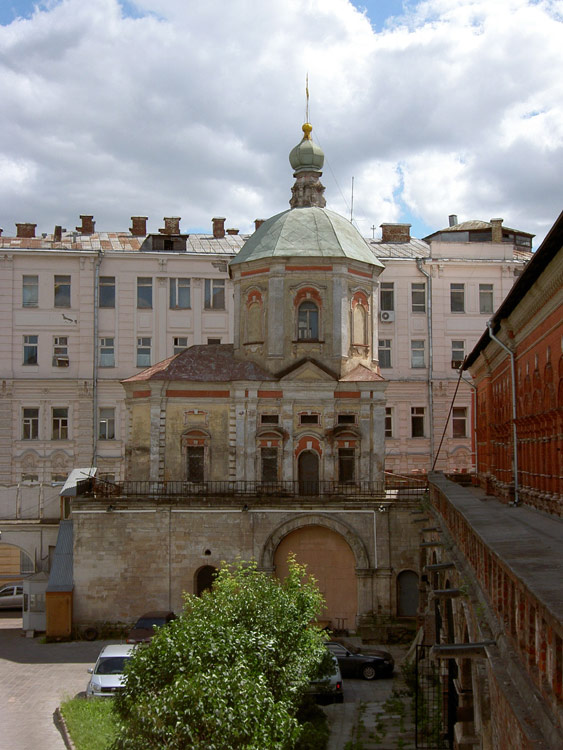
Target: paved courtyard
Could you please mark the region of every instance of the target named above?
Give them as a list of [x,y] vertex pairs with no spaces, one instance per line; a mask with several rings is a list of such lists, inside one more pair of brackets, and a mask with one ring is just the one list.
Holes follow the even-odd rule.
[[54,711],[66,697],[72,697],[85,689],[88,679],[87,668],[93,665],[105,641],[44,644],[39,639],[22,637],[22,621],[17,612],[1,612],[0,619],[0,750],[64,750],[65,745],[53,719]]
[[[88,679],[87,668],[93,665],[101,649],[108,641],[57,643],[45,644],[38,638],[22,637],[22,621],[17,612],[1,612],[0,620],[0,750],[65,750],[65,744],[54,722],[53,713],[63,700],[85,690]],[[398,670],[394,678],[369,682],[361,680],[348,680],[344,682],[345,698],[344,703],[324,707],[329,718],[331,734],[328,750],[343,750],[348,742],[361,742],[364,750],[375,748],[382,750],[414,747],[410,714],[407,708],[403,720],[393,699],[393,691],[403,686]],[[392,648],[397,664],[401,659],[405,648]]]

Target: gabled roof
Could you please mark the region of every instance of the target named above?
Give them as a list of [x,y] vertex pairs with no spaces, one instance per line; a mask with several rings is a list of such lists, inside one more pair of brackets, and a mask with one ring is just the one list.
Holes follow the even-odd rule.
[[363,365],[360,364],[346,375],[340,378],[340,382],[384,381],[386,379],[378,373],[369,369]]
[[277,380],[274,376],[253,363],[239,360],[234,357],[234,344],[215,344],[213,345],[195,345],[152,366],[133,376],[121,382],[125,383],[149,381],[153,380],[162,381],[227,382],[245,380],[265,381]]

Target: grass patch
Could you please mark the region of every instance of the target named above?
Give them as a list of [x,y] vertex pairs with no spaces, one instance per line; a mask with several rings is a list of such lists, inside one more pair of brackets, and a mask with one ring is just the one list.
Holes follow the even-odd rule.
[[107,750],[115,735],[116,719],[113,710],[113,699],[95,699],[73,698],[61,703],[61,712],[64,718],[70,735],[77,750]]

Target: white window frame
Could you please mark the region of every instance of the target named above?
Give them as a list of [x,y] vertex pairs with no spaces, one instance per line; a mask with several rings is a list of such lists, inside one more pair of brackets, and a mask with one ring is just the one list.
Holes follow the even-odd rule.
[[[40,411],[38,407],[22,407],[22,440],[39,440],[39,425]],[[34,414],[28,413],[27,415],[26,412],[34,412]]]
[[169,309],[174,310],[178,310],[191,309],[191,282],[190,278],[179,277],[169,278]]
[[454,407],[452,409],[452,437],[455,439],[464,439],[468,437],[468,411],[467,407]]
[[[175,355],[188,348],[188,336],[174,336],[173,339],[173,351],[174,355]],[[184,342],[186,343],[179,343]]]
[[[98,303],[100,308],[105,309],[115,309],[116,303],[116,280],[115,276],[100,276],[98,294]],[[111,299],[107,299],[108,296]]]
[[[34,334],[28,334],[23,336],[23,366],[38,366],[38,335]],[[33,350],[35,354],[33,357]],[[32,359],[36,361],[29,361]]]
[[[59,308],[71,308],[71,275],[54,275],[54,307]],[[68,299],[67,301],[65,290],[68,286]]]
[[[151,366],[152,356],[152,337],[137,337],[136,360],[136,367],[145,368]],[[147,358],[145,362],[143,358]]]
[[383,280],[380,284],[380,311],[394,311],[395,308],[394,303],[394,282],[384,282]]
[[204,310],[226,310],[226,283],[224,279],[204,279]]
[[[426,437],[426,407],[412,406],[411,409],[411,438],[422,438]],[[422,425],[422,434],[417,435],[413,434],[419,430],[415,430],[415,419],[417,425]]]
[[115,367],[115,337],[111,336],[112,337],[100,337],[99,342],[99,367],[104,368]]
[[[379,365],[380,369],[388,369],[392,368],[392,339],[379,339],[378,343],[378,347]],[[386,356],[386,364],[383,363],[382,352],[389,356]]]
[[494,311],[494,285],[487,283],[479,283],[479,310],[480,314],[492,314]]
[[98,424],[98,439],[103,441],[116,440],[115,427],[115,407],[99,407]]
[[38,307],[39,303],[39,279],[38,275],[28,275],[24,274],[22,277],[22,307]]
[[465,313],[465,283],[450,283],[450,312],[454,314],[460,314]]
[[451,340],[451,367],[458,370],[465,358],[465,340]]
[[425,340],[411,340],[411,368],[416,369],[424,369],[426,366],[426,344]]
[[152,277],[137,277],[137,309],[146,310],[153,309],[153,281]]
[[384,427],[385,433],[385,438],[394,438],[393,421],[393,407],[385,407],[385,423]]
[[411,285],[411,312],[415,314],[426,313],[426,282],[413,282]]
[[69,367],[68,341],[68,336],[53,336],[53,348],[52,367]]
[[[52,407],[51,412],[51,440],[61,441],[62,440],[69,440],[69,407]],[[60,414],[56,414],[56,412],[60,412]]]

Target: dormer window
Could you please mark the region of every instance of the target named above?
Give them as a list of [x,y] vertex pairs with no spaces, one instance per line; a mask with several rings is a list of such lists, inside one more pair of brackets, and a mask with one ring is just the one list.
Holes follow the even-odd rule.
[[319,313],[317,305],[310,300],[306,300],[299,305],[298,312],[298,340],[319,340]]

